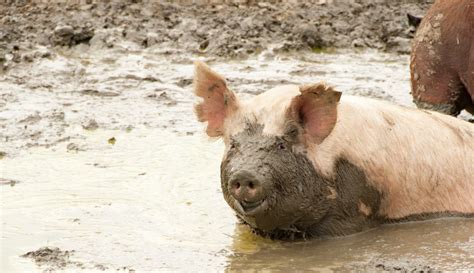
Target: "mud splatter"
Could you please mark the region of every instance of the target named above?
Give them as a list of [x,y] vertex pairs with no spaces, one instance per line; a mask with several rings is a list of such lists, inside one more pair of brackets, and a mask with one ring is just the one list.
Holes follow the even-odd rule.
[[62,269],[68,266],[73,265],[80,268],[84,268],[82,263],[78,262],[74,262],[69,258],[74,254],[75,250],[66,250],[64,251],[56,247],[43,247],[35,251],[30,251],[20,257],[29,258],[33,260],[36,264],[42,267],[46,267],[50,271],[56,269]]

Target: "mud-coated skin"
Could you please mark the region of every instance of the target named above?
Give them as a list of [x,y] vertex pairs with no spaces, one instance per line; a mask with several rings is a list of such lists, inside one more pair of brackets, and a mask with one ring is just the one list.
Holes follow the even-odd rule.
[[[294,124],[288,126],[287,134],[283,136],[266,136],[262,134],[262,125],[248,124],[245,130],[233,136],[231,147],[225,155],[221,165],[221,184],[225,200],[236,212],[239,218],[251,227],[259,234],[278,239],[288,239],[345,235],[361,231],[376,226],[385,220],[376,215],[380,204],[381,197],[375,188],[369,186],[364,172],[346,160],[342,158],[336,163],[335,170],[336,177],[326,177],[317,172],[303,150],[299,149],[300,142],[299,138],[301,128]],[[254,215],[247,215],[239,209],[228,189],[228,181],[235,172],[243,170],[252,173],[259,179],[266,191],[266,204],[265,209]],[[361,204],[371,210],[364,212],[360,210]]]
[[446,114],[457,115],[464,109],[474,114],[473,102],[474,98],[474,0],[438,0],[429,10],[419,26],[413,41],[410,67],[411,75],[412,96],[416,105],[420,108],[438,111]]
[[224,81],[223,77],[214,72],[203,63],[196,62],[195,94],[202,99],[198,106],[207,111],[197,111],[198,120],[208,123],[207,134],[212,137],[218,136],[222,138],[226,148],[221,168],[221,181],[224,198],[242,220],[258,234],[280,239],[286,239],[333,236],[352,234],[385,223],[418,220],[447,216],[472,216],[474,212],[474,177],[472,172],[474,148],[474,128],[471,124],[443,114],[406,108],[371,99],[349,96],[340,96],[340,92],[323,83],[275,87],[246,101],[224,99],[232,92],[225,86],[210,93],[209,88]]

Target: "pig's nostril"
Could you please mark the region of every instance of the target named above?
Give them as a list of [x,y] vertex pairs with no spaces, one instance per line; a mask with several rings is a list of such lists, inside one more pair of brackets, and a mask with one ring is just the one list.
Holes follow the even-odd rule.
[[241,186],[242,185],[238,182],[237,182],[233,185],[235,185],[235,189],[239,189]]
[[249,182],[248,185],[249,188],[252,189],[254,188],[254,183],[253,182]]

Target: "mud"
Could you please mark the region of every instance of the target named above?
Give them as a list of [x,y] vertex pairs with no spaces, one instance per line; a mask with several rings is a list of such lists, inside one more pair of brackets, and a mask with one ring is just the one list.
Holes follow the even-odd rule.
[[[240,225],[223,199],[219,183],[219,167],[223,143],[208,141],[192,110],[194,102],[191,85],[194,59],[202,59],[227,76],[229,87],[242,98],[254,96],[278,84],[328,82],[344,93],[380,98],[412,108],[409,83],[408,55],[367,50],[371,47],[391,51],[389,44],[373,33],[392,33],[405,40],[405,9],[422,14],[426,4],[349,4],[345,6],[315,6],[297,3],[294,9],[281,4],[240,6],[234,5],[216,5],[209,9],[163,3],[146,4],[94,3],[82,5],[46,4],[19,1],[1,5],[0,55],[5,69],[0,74],[0,218],[2,223],[0,237],[0,272],[60,271],[165,271],[284,270],[386,270],[393,269],[474,270],[474,222],[466,219],[449,219],[384,227],[345,238],[291,243],[267,240],[253,234],[247,227]],[[319,50],[292,30],[308,21],[321,33],[329,33],[321,38],[337,50]],[[364,50],[353,49],[350,40],[358,35],[367,40]],[[269,25],[274,15],[285,23]],[[245,21],[250,26],[245,33],[239,25]],[[365,21],[377,23],[367,29]],[[198,48],[206,38],[209,45]]]
[[[327,177],[314,170],[314,166],[305,155],[295,151],[299,141],[297,131],[299,127],[294,127],[293,132],[280,138],[270,137],[262,135],[263,125],[249,123],[243,131],[233,136],[230,141],[234,147],[229,148],[221,164],[221,185],[224,198],[242,221],[253,229],[255,233],[268,238],[292,241],[296,239],[308,239],[341,236],[366,230],[386,222],[378,213],[380,205],[380,195],[375,188],[369,186],[365,172],[344,158],[336,160],[334,173],[339,174],[335,177]],[[237,196],[233,194],[229,181],[236,176],[240,176],[242,180],[248,179],[261,186],[260,198],[264,200],[260,207],[249,212],[245,209]],[[358,207],[364,205],[365,214],[360,212]],[[328,198],[331,194],[335,194],[335,198]]]
[[73,264],[78,267],[80,267],[83,265],[80,263],[74,263],[70,261],[70,257],[75,251],[63,251],[58,248],[43,247],[35,251],[31,251],[21,256],[25,258],[29,258],[33,260],[40,266],[47,266],[49,270],[65,268],[68,265]]
[[[56,247],[43,247],[35,251],[30,251],[20,256],[23,258],[28,258],[34,261],[35,264],[44,272],[52,272],[72,270],[76,271],[80,269],[88,272],[95,271],[109,271],[113,270],[117,272],[124,272],[133,273],[136,271],[134,269],[127,266],[123,266],[116,268],[111,268],[101,264],[95,264],[90,262],[86,263],[74,260],[74,250],[69,251],[67,250],[64,251]],[[78,218],[71,220],[74,222],[79,222]]]
[[[181,134],[193,134],[202,130],[201,126],[196,122],[192,111],[194,100],[190,83],[193,71],[192,61],[199,56],[187,55],[177,55],[171,58],[157,54],[151,49],[133,52],[125,52],[119,49],[98,50],[93,52],[73,49],[65,50],[52,59],[39,59],[32,64],[23,63],[0,76],[0,118],[1,136],[0,149],[6,157],[13,157],[23,149],[36,146],[53,147],[61,143],[73,143],[82,150],[87,150],[89,145],[85,139],[87,133],[95,128],[106,129],[117,129],[127,131],[142,128],[160,128]],[[325,80],[346,93],[377,97],[405,105],[412,105],[408,90],[408,57],[372,52],[342,52],[338,54],[277,54],[271,51],[244,60],[211,61],[212,66],[229,76],[229,86],[242,97],[258,94],[278,84],[287,83],[312,83]]]
[[[0,266],[3,272],[20,272],[43,271],[49,268],[59,271],[102,270],[128,272],[128,268],[138,271],[193,271],[197,268],[204,270],[231,271],[254,270],[299,271],[374,271],[386,269],[403,270],[425,269],[442,270],[474,270],[474,221],[470,219],[454,218],[415,223],[388,225],[351,236],[331,239],[291,242],[272,241],[253,234],[247,226],[240,225],[222,197],[218,172],[223,146],[221,142],[210,142],[200,134],[190,136],[173,133],[162,128],[127,131],[98,129],[87,133],[86,139],[90,147],[87,151],[73,153],[66,151],[64,142],[50,148],[34,147],[24,150],[16,157],[2,159],[3,175],[22,182],[12,186],[0,186],[1,197],[0,208],[2,222]],[[58,263],[36,264],[33,259],[20,257],[28,252],[48,254],[53,261],[66,258],[65,269],[54,269]],[[113,136],[117,140],[113,146],[106,141]],[[69,251],[69,258],[64,257],[64,251]],[[41,251],[46,247],[53,251]]]
[[154,1],[122,1],[116,2],[90,1],[75,4],[71,1],[67,4],[57,1],[46,3],[39,1],[7,1],[0,4],[0,23],[3,27],[0,33],[0,62],[7,68],[19,62],[31,62],[38,58],[48,58],[55,54],[51,49],[59,47],[122,48],[129,50],[149,48],[159,48],[162,54],[190,53],[226,57],[244,57],[261,52],[272,47],[281,52],[296,50],[313,50],[318,51],[330,48],[371,48],[392,52],[409,53],[411,33],[406,14],[424,14],[432,1],[340,1],[335,4],[320,4],[326,1],[303,1],[299,3],[287,2],[261,1],[249,4],[241,4],[237,1],[228,3],[200,5],[183,5]]

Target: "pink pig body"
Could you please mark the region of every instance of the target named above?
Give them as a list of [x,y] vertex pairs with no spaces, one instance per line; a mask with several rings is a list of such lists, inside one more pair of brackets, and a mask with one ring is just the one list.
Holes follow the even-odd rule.
[[[201,63],[197,63],[195,80],[196,94],[205,100],[196,107],[200,121],[213,121],[207,131],[210,136],[223,138],[226,148],[221,170],[221,181],[225,199],[241,219],[261,234],[277,237],[300,235],[304,237],[342,235],[360,231],[383,223],[408,220],[419,220],[443,216],[474,216],[474,125],[447,115],[393,105],[379,100],[344,95],[323,84],[307,86],[283,86],[272,89],[247,101],[240,101],[227,87],[223,78]],[[218,109],[218,116],[208,109]]]

